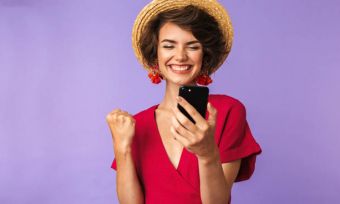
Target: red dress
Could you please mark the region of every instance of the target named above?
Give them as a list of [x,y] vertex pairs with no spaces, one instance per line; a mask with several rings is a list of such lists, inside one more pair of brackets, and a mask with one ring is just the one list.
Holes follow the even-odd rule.
[[[190,204],[201,204],[198,162],[197,156],[183,148],[177,170],[172,164],[168,157],[160,136],[155,118],[155,110],[159,105],[155,105],[135,115],[136,123],[135,135],[132,146],[132,155],[135,165],[137,174],[140,180],[144,194],[146,204]],[[254,170],[255,166],[256,155],[261,153],[261,149],[254,139],[246,120],[246,111],[244,105],[238,100],[226,95],[214,95],[210,94],[208,100],[217,110],[217,120],[215,134],[215,140],[219,148],[221,163],[226,163],[242,158],[241,167],[237,177],[235,181],[242,181],[250,178]],[[116,170],[116,161],[114,160],[111,167]],[[208,111],[205,119],[208,119]]]

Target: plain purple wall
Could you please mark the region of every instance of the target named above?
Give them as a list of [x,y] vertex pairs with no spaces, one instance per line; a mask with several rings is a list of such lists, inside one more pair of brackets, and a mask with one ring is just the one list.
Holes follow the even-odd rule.
[[[158,87],[150,83],[145,72],[135,59],[131,45],[131,31],[134,20],[140,9],[149,1],[77,0],[0,0],[0,204],[19,204],[40,203],[45,204],[102,203],[118,203],[115,188],[115,172],[110,169],[113,153],[111,138],[105,119],[106,114],[118,106],[132,114],[160,102],[164,93],[164,82]],[[214,82],[210,87],[212,93],[222,93],[240,99],[247,107],[247,117],[254,136],[263,149],[263,154],[258,157],[256,170],[251,180],[235,184],[233,190],[233,204],[261,204],[340,203],[340,173],[340,107],[340,25],[340,2],[335,0],[251,0],[223,0],[222,4],[228,8],[235,30],[235,38],[232,52],[225,64],[213,77]]]

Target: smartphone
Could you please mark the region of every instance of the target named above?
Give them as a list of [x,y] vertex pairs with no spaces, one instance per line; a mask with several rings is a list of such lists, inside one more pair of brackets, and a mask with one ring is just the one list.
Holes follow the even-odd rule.
[[[203,118],[205,118],[207,105],[208,101],[209,90],[208,87],[198,86],[181,86],[179,89],[179,96],[183,97],[183,98],[191,104],[200,114]],[[178,104],[177,106],[180,111],[190,120],[195,124],[196,123],[194,120],[181,105]]]

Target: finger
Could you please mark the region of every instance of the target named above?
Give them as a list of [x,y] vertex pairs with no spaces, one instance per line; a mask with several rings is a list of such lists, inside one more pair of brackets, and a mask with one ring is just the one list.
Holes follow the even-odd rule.
[[185,128],[190,131],[194,133],[195,132],[197,128],[195,124],[190,120],[176,107],[177,108],[172,108],[173,114],[173,115],[180,124]]
[[119,121],[126,122],[130,122],[128,123],[134,124],[136,122],[134,117],[127,112],[126,111],[122,111],[120,112],[115,114],[115,117],[119,119],[121,120]]
[[120,109],[116,109],[109,114],[114,115],[118,115],[116,116],[122,115],[132,118],[131,114],[130,114],[127,112]]
[[125,114],[120,111],[116,111],[116,112],[111,114],[111,119],[112,117],[113,121],[124,121],[125,117],[126,117]]
[[182,97],[178,96],[177,99],[178,103],[183,107],[194,120],[197,123],[201,124],[206,122],[205,120],[195,108],[188,102]]
[[121,113],[123,114],[130,115],[127,111],[123,111],[122,109]]
[[120,109],[114,109],[114,110],[108,113],[106,117],[107,121],[109,119],[112,119],[112,116],[120,111]]
[[171,125],[170,130],[173,135],[174,139],[184,146],[184,147],[188,147],[189,145],[189,141],[184,137],[177,133],[175,129],[174,130],[174,126],[173,128]]
[[207,109],[209,113],[209,115],[208,120],[207,120],[210,125],[215,125],[216,123],[217,113],[217,109],[214,107],[212,105],[209,101],[207,105]]
[[132,117],[129,113],[125,111],[122,111],[118,113],[117,114],[125,116],[127,118],[132,118]]
[[113,110],[113,112],[112,110],[110,114],[117,113],[117,112],[121,112],[122,110],[118,108],[116,109]]
[[120,121],[125,122],[126,118],[126,116],[122,114],[119,114],[117,117]]
[[175,129],[178,134],[188,139],[189,140],[193,137],[191,133],[179,123],[179,122],[175,117],[174,115],[173,117],[171,117],[172,126],[171,127]]
[[136,121],[134,117],[135,116],[133,116],[130,114],[126,112],[126,116],[129,120],[130,122],[135,123]]

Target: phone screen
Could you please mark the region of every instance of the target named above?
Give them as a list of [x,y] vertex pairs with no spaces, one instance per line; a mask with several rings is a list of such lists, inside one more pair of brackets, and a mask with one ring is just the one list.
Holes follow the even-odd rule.
[[[181,86],[179,89],[179,96],[183,97],[186,100],[200,113],[203,118],[205,118],[207,105],[208,99],[209,91],[208,87],[194,86]],[[178,104],[178,107],[181,112],[190,120],[195,124],[194,120],[181,105]]]

